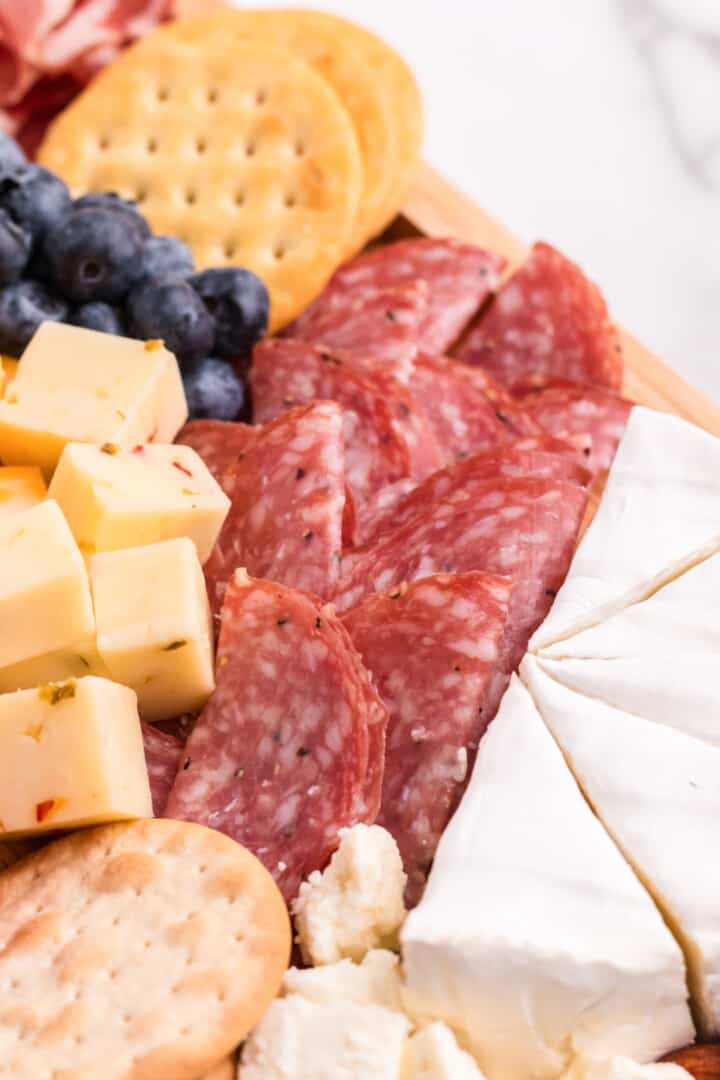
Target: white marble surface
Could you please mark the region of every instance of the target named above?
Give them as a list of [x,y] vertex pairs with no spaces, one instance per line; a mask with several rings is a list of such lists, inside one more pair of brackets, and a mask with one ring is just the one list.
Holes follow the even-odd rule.
[[546,238],[577,259],[605,290],[615,316],[685,376],[720,400],[720,0],[328,0],[312,0],[312,5],[348,15],[386,36],[409,59],[422,85],[427,109],[426,157],[525,239]]

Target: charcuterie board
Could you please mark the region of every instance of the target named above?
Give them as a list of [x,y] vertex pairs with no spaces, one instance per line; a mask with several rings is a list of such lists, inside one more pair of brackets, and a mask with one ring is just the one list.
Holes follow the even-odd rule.
[[[511,266],[519,263],[527,252],[527,246],[433,167],[425,163],[419,168],[402,214],[390,229],[388,235],[393,238],[421,233],[430,236],[454,236],[504,254]],[[625,369],[624,391],[627,397],[640,404],[677,415],[696,424],[716,435],[720,435],[720,407],[691,385],[627,331],[621,330]]]

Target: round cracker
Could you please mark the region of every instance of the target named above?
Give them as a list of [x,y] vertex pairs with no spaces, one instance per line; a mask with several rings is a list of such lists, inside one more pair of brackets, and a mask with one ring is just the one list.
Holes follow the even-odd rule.
[[198,825],[158,819],[108,825],[76,833],[50,845],[0,874],[0,1026],[3,1049],[3,1074],[16,1080],[101,1077],[105,1080],[192,1080],[201,1076],[238,1045],[263,1014],[279,988],[290,956],[291,936],[286,906],[270,875],[248,851],[224,835]]
[[37,158],[61,175],[76,194],[109,189],[137,200],[156,233],[180,236],[191,246],[199,268],[237,264],[252,269],[266,282],[271,296],[271,329],[277,329],[292,319],[319,292],[344,255],[352,238],[362,189],[362,162],[353,124],[341,101],[322,77],[287,51],[210,32],[203,39],[183,40],[172,23],[141,40],[101,74],[51,126]]
[[188,40],[207,38],[208,33],[231,35],[236,41],[250,38],[284,48],[309,65],[330,84],[347,110],[356,130],[363,164],[363,191],[350,250],[359,250],[375,232],[377,222],[381,219],[396,181],[396,120],[385,81],[368,61],[367,49],[358,50],[343,22],[326,21],[316,13],[289,9],[243,10],[220,8],[202,16],[175,23],[175,32]]
[[401,209],[420,161],[424,127],[422,100],[418,85],[411,70],[397,51],[372,32],[339,16],[317,11],[305,11],[295,13],[318,32],[333,33],[342,38],[372,75],[385,98],[385,107],[392,118],[395,130],[395,152],[390,166],[391,181],[384,204],[380,207],[368,235],[376,235],[384,230]]

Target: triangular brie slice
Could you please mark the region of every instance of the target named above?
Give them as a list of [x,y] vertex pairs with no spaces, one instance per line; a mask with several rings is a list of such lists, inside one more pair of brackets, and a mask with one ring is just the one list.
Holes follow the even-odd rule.
[[615,612],[647,596],[699,560],[720,549],[720,440],[683,420],[637,406],[632,411],[595,518],[577,550],[566,579],[545,622],[537,630],[529,646],[535,653],[601,622]]
[[646,891],[589,808],[525,688],[515,676],[490,729],[480,745],[470,785],[441,841],[424,898],[408,917],[402,935],[408,1005],[415,1019],[444,1019],[477,1058],[488,1080],[521,1080],[557,1077],[577,1051],[600,1059],[621,1053],[646,1062],[695,1038],[686,1001],[685,971],[681,953]]
[[720,1030],[720,861],[716,856],[720,843],[720,750],[689,736],[584,697],[555,682],[530,658],[526,658],[521,671],[537,706],[596,813],[654,897],[685,952],[688,965],[691,995],[704,1038],[717,1038]]

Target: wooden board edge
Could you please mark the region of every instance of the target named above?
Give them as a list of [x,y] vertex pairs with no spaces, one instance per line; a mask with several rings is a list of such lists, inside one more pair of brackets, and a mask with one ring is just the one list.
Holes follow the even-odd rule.
[[[404,218],[414,230],[429,236],[451,236],[484,246],[504,254],[511,265],[522,262],[528,247],[509,230],[490,216],[467,195],[430,165],[423,163],[419,169],[402,211]],[[629,333],[621,328],[621,335],[626,362],[625,395],[633,401],[661,411],[670,412],[694,423],[720,437],[720,408],[700,391],[689,384],[676,372]]]

